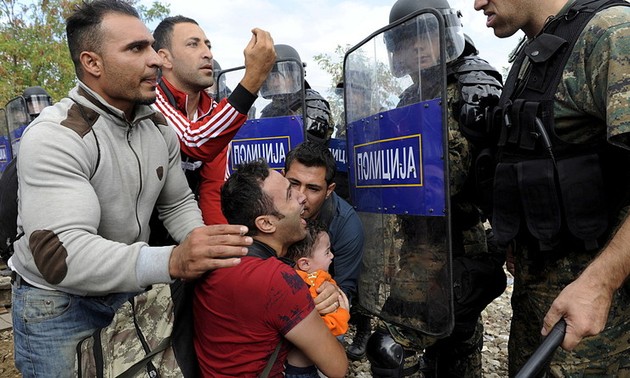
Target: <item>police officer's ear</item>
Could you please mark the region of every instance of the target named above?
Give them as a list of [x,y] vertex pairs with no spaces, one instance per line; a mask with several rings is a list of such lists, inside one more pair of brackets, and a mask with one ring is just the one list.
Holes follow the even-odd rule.
[[171,54],[169,50],[162,48],[157,51],[158,55],[162,58],[163,65],[163,69],[164,68],[172,69],[173,67],[171,56]]
[[277,218],[273,215],[261,215],[255,219],[254,223],[259,231],[264,234],[273,234],[276,230],[276,222]]
[[79,60],[83,69],[84,73],[88,74],[95,77],[99,77],[102,75],[103,67],[103,61],[100,55],[95,52],[89,51],[83,51],[80,55]]

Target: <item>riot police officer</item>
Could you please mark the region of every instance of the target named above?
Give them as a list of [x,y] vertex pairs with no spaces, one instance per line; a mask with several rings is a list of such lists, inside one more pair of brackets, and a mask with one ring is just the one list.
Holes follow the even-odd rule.
[[1,116],[6,116],[2,123],[3,128],[0,132],[0,186],[3,190],[0,196],[0,238],[2,242],[0,246],[0,258],[5,264],[13,253],[11,243],[16,239],[17,197],[17,182],[16,159],[19,148],[19,140],[27,125],[35,119],[45,107],[52,105],[52,99],[45,89],[39,86],[25,88],[22,95],[11,100],[7,105],[7,112]]
[[52,98],[45,89],[40,86],[33,86],[25,89],[23,92],[22,96],[25,100],[27,108],[28,113],[32,122],[41,112],[45,107],[52,105]]
[[11,158],[17,156],[19,149],[19,142],[24,131],[30,122],[32,122],[41,112],[46,107],[52,105],[52,99],[45,89],[40,86],[32,86],[25,89],[20,97],[18,96],[7,103],[6,108],[6,115],[9,134],[9,138],[11,142]]
[[[435,337],[417,330],[381,321],[378,328],[368,341],[367,352],[374,377],[400,377],[414,374],[420,367],[425,377],[480,377],[483,328],[480,315],[487,304],[502,293],[507,282],[502,267],[505,258],[493,247],[491,231],[484,229],[482,213],[476,203],[472,161],[483,146],[474,144],[476,135],[485,131],[485,108],[498,100],[501,87],[501,75],[485,61],[477,56],[477,51],[470,39],[466,39],[461,28],[460,13],[452,9],[446,0],[398,0],[391,9],[389,20],[391,24],[428,8],[436,9],[444,20],[445,29],[448,106],[448,146],[450,159],[451,221],[452,230],[454,327],[447,337]],[[398,107],[440,97],[442,84],[440,42],[437,22],[414,23],[410,21],[385,32],[385,41],[389,56],[391,73],[396,77],[410,76],[412,82],[399,97]],[[408,288],[403,285],[397,290],[410,292],[400,296],[390,295],[383,308],[384,312],[393,312],[403,308],[426,312],[430,321],[445,322],[446,310],[427,309],[432,284],[427,281],[427,287]],[[430,228],[432,220],[426,220],[421,224],[409,217],[399,216],[396,227],[403,239],[400,251],[398,276],[413,275],[413,267],[426,263],[411,244],[417,243],[413,229],[421,226]]]
[[263,98],[272,100],[262,110],[260,118],[274,117],[298,114],[302,114],[302,106],[304,102],[306,114],[303,119],[307,139],[319,142],[324,142],[331,138],[333,130],[333,123],[329,104],[317,91],[313,90],[304,78],[305,74],[304,69],[305,65],[302,61],[297,51],[291,46],[284,44],[274,44],[276,55],[276,63],[262,87],[260,93]]

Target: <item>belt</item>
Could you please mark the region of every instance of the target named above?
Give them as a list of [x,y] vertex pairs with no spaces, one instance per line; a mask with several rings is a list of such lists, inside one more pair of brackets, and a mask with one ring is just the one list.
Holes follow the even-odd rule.
[[29,283],[22,278],[16,271],[12,271],[11,274],[11,278],[10,280],[11,284],[16,286],[17,287],[23,286],[34,287],[34,286]]

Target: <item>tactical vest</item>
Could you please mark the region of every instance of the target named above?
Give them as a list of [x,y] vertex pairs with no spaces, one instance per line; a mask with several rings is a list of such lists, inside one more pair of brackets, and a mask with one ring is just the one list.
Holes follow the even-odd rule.
[[[557,15],[546,24],[539,35],[519,52],[508,77],[494,117],[498,138],[497,166],[494,176],[493,229],[500,244],[506,244],[519,236],[525,236],[531,247],[543,251],[552,250],[561,243],[567,243],[583,250],[599,249],[609,236],[623,203],[627,201],[629,176],[620,170],[613,172],[611,167],[630,163],[628,153],[607,143],[603,138],[600,142],[580,143],[568,143],[559,139],[554,132],[554,98],[566,64],[583,29],[596,13],[611,6],[629,4],[622,0],[576,0],[565,13]],[[593,122],[606,122],[594,118]]]

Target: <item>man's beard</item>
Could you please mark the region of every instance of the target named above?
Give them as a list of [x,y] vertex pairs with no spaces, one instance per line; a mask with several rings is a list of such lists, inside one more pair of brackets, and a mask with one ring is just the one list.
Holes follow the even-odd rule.
[[144,99],[140,99],[136,101],[136,104],[139,105],[150,105],[156,102],[157,97],[153,97],[153,98]]

